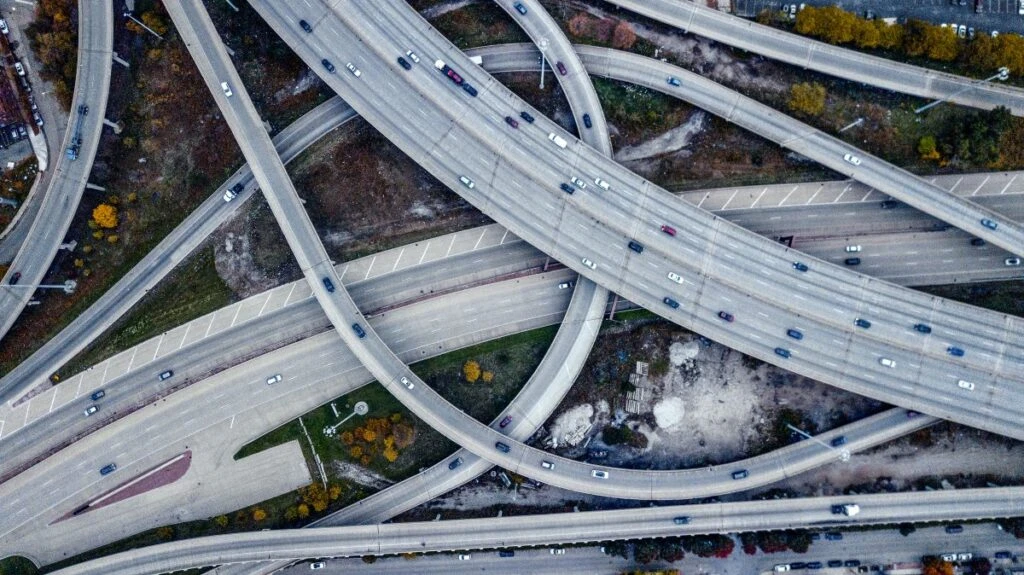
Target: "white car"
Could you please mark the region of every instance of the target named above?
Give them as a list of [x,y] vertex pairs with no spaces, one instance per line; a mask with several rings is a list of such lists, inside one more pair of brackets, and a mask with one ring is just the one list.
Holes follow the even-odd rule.
[[467,561],[471,559],[471,554],[459,554],[458,556],[458,560],[463,561]]
[[546,460],[542,460],[541,465],[544,468],[549,470],[554,469],[554,463]]
[[849,253],[855,252],[859,252],[863,249],[860,245],[848,245],[850,246],[846,246],[845,251]]
[[600,187],[605,190],[609,190],[610,188],[610,184],[600,178],[595,178],[594,183]]
[[359,77],[361,76],[361,71],[357,68],[350,62],[346,64],[346,67],[354,76]]
[[941,555],[941,559],[944,561],[949,562],[951,563],[956,561],[957,559],[957,554],[953,553],[948,553],[950,554],[945,554]]
[[958,385],[960,388],[972,391],[975,389],[975,384],[972,382],[964,380],[959,380]]
[[16,62],[15,61],[14,66],[19,76],[25,76],[25,72],[24,68],[20,62]]
[[570,181],[575,185],[581,190],[585,189],[587,184],[584,181],[577,177],[573,176]]
[[472,190],[475,186],[475,184],[472,180],[465,176],[460,176],[460,178],[459,178],[463,185]]
[[420,58],[412,51],[410,50],[406,52],[406,56],[408,56],[413,62],[418,63],[420,62]]
[[603,479],[607,479],[609,476],[608,472],[601,470],[592,470],[592,477]]
[[281,374],[276,374],[266,379],[266,384],[268,385],[272,385],[282,380],[282,378]]
[[550,549],[550,554],[553,555],[564,555],[566,551],[565,550],[564,548],[554,548]]
[[674,282],[678,284],[682,284],[683,282],[683,278],[678,274],[674,272],[668,272],[667,277]]
[[404,385],[410,390],[414,389],[414,383],[409,380],[408,378],[403,376],[400,381]]
[[315,562],[310,564],[310,569],[313,570],[317,570],[324,569],[325,567],[325,563],[323,562]]
[[1004,264],[1007,266],[1021,266],[1021,259],[1017,257],[1012,257],[1004,259]]
[[786,572],[790,571],[791,568],[789,564],[776,564],[773,569],[774,572]]
[[1024,15],[1024,0],[1019,0],[1019,3],[1018,14],[1023,15]]
[[882,357],[879,361],[880,364],[886,367],[893,368],[897,367],[895,361],[889,358]]
[[848,153],[844,155],[844,160],[852,165],[859,166],[861,162],[860,158],[852,154]]
[[968,561],[972,559],[973,558],[973,554],[968,552],[969,553],[959,553],[957,557],[958,561]]
[[593,270],[597,267],[596,263],[592,261],[587,258],[582,258],[582,263],[587,267]]
[[5,35],[9,34],[9,28],[5,20],[4,19],[0,19],[0,32],[1,32]]
[[967,26],[963,24],[960,24],[958,28],[958,37],[961,38],[966,38],[967,34]]
[[233,96],[233,93],[227,82],[221,82],[221,87],[224,93],[227,97],[229,97]]
[[85,416],[89,416],[97,412],[98,410],[98,406],[94,405],[90,405],[85,411],[84,409],[84,414]]

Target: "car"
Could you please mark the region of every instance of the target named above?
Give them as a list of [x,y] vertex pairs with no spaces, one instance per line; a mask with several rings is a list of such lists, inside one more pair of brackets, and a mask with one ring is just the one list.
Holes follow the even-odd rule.
[[499,551],[499,557],[505,558],[514,557],[516,553],[512,550],[501,550],[503,551]]
[[512,422],[513,418],[511,415],[507,415],[507,416],[503,418],[499,424],[499,427],[504,428],[510,423]]
[[589,451],[588,456],[592,458],[599,459],[605,458],[609,455],[607,450],[598,449]]
[[463,462],[463,458],[461,457],[457,457],[457,458],[450,462],[448,466],[450,470],[453,470],[459,467]]
[[871,323],[867,320],[860,318],[856,318],[854,322],[855,325],[859,327],[867,329],[871,327]]
[[681,516],[679,517],[675,517],[673,520],[674,524],[679,525],[684,525],[689,523],[691,519],[687,516]]
[[[958,387],[971,391],[975,390],[975,384],[972,382],[964,380],[958,380]],[[947,528],[947,532],[949,532],[948,530]]]
[[475,189],[475,183],[469,178],[463,175],[459,177],[460,181],[466,188],[471,189]]
[[919,412],[912,410],[908,410],[906,414],[908,418],[912,418],[916,417],[920,415],[920,412]]
[[608,472],[601,470],[592,470],[591,474],[593,478],[607,479],[609,476]]
[[606,181],[598,177],[594,179],[595,184],[597,185],[604,190],[609,190],[610,188],[610,184]]
[[800,341],[803,337],[803,333],[798,330],[790,328],[791,329],[787,329],[787,336]]
[[670,75],[667,79],[667,83],[672,86],[678,87],[682,85],[679,79],[675,77],[671,76]]
[[554,463],[550,461],[544,460],[542,460],[541,465],[543,468],[551,470],[554,469]]
[[458,556],[458,560],[463,561],[467,561],[471,559],[471,554],[459,554]]
[[560,189],[569,194],[573,194],[575,190],[572,186],[566,183],[561,183],[560,185]]
[[998,38],[999,34],[999,31],[997,30],[992,30],[990,33],[991,38],[994,38],[992,39]]
[[115,463],[110,463],[100,469],[100,473],[104,476],[109,474],[115,471],[117,467]]
[[[969,27],[967,31],[968,38],[973,40],[975,38],[976,34],[974,27]],[[980,9],[980,5],[979,3],[979,7]]]
[[573,281],[565,281],[567,282],[562,282],[558,284],[558,288],[561,289],[569,289],[573,288],[575,284],[574,283]]
[[478,94],[478,92],[469,82],[465,82],[461,84],[464,91],[471,95],[472,97],[476,97]]
[[945,532],[948,534],[957,534],[963,532],[963,527],[959,525],[949,525],[945,527]]
[[838,541],[843,539],[842,533],[838,532],[827,532],[825,535],[825,539],[829,541]]
[[861,562],[858,560],[852,559],[854,560],[847,560],[844,562],[844,566],[847,567],[856,567],[860,566]]
[[567,70],[563,63],[559,60],[556,64],[556,67],[561,75],[567,75]]
[[172,377],[174,373],[173,370],[165,370],[158,375],[158,379],[159,381],[163,381],[168,379]]
[[858,245],[849,245],[845,247],[845,251],[849,253],[858,252],[862,251],[862,246]]
[[578,188],[582,190],[586,188],[587,184],[581,179],[577,177],[573,176],[572,178],[571,176],[571,182],[578,187]]
[[510,126],[513,128],[518,128],[519,124],[517,120],[516,120],[510,116],[506,116],[505,118],[505,122]]
[[1012,553],[1009,551],[998,551],[993,555],[997,559],[1008,559],[1012,558]]
[[529,123],[533,123],[535,121],[533,116],[528,113],[529,112],[523,111],[520,113],[520,117],[525,121]]
[[776,564],[773,568],[774,573],[775,572],[787,572],[791,570],[791,568],[789,564]]
[[838,447],[846,444],[847,441],[845,436],[838,436],[830,442],[833,447]]
[[843,566],[843,562],[844,561],[835,559],[833,560],[829,560],[826,565],[830,568],[834,568],[841,567]]
[[855,266],[860,265],[862,259],[858,258],[854,257],[855,258],[847,258],[844,260],[844,264],[848,266]]
[[420,61],[419,57],[412,51],[410,50],[406,52],[406,56],[408,56],[410,60],[415,63],[419,63]]
[[730,323],[734,321],[734,315],[725,311],[719,311],[717,315],[721,319],[725,321]]
[[230,87],[227,82],[221,82],[221,86],[222,90],[226,97],[230,97],[234,95]]
[[1018,13],[1020,15],[1024,15],[1024,0],[1019,0]]
[[807,265],[801,262],[794,262],[792,265],[795,270],[802,272],[807,272],[809,268],[808,267]]
[[101,389],[95,391],[90,395],[90,399],[93,401],[97,401],[105,396],[105,390]]
[[400,56],[398,57],[397,58],[397,62],[403,69],[407,70],[411,70],[412,66],[406,59]]
[[896,362],[890,358],[882,357],[879,359],[879,363],[883,366],[890,368],[896,368]]
[[564,555],[566,551],[565,550],[564,548],[552,548],[549,550],[551,555]]
[[33,119],[36,124],[38,127],[42,127],[44,124],[44,122],[41,116],[38,112],[33,112]]
[[732,480],[739,480],[747,478],[749,474],[748,470],[744,469],[740,469],[731,473]]
[[592,128],[592,123],[590,115],[585,113],[584,115],[583,113],[583,120],[585,127],[589,129]]
[[597,267],[596,263],[592,261],[587,258],[582,258],[581,263],[582,261],[582,264],[589,268],[593,270]]
[[915,330],[923,334],[928,334],[932,331],[931,327],[927,325],[922,323],[918,323],[913,326]]
[[629,249],[639,254],[644,251],[644,246],[636,241],[630,241],[628,244]]
[[1004,264],[1007,266],[1021,266],[1021,259],[1017,257],[1011,257],[1004,260]]
[[791,354],[790,350],[780,347],[776,347],[774,350],[775,354],[781,357],[786,358],[790,358]]
[[956,558],[960,561],[969,561],[973,558],[973,554],[969,552],[964,552],[966,553],[959,553]]
[[331,279],[327,277],[322,278],[322,282],[325,288],[329,293],[333,293],[335,291],[335,287]]
[[946,553],[948,554],[944,554],[940,555],[941,560],[947,562],[955,562],[957,559],[957,554],[955,553]]
[[814,561],[816,562],[808,562],[806,565],[806,569],[811,570],[815,570],[824,568],[822,562]]
[[353,323],[352,328],[354,332],[360,339],[365,338],[366,334],[365,330],[362,327],[359,323]]
[[311,26],[307,21],[303,20],[299,20],[299,24],[302,29],[306,32],[311,34],[313,30]]
[[361,75],[361,71],[355,66],[351,62],[347,62],[349,63],[346,63],[346,68],[356,77],[360,77]]
[[9,27],[5,20],[1,18],[0,19],[0,32],[1,32],[5,35],[9,34]]
[[971,246],[975,246],[979,247],[987,245],[986,244],[985,240],[984,240],[980,238],[973,238],[970,242]]
[[521,2],[517,2],[512,6],[522,15],[526,15],[527,13],[527,9]]
[[327,59],[322,59],[322,64],[326,70],[332,73],[334,73],[336,70],[335,66]]
[[996,230],[998,228],[998,224],[992,220],[985,218],[987,219],[981,219],[980,222],[983,226],[992,230]]
[[16,71],[19,76],[25,76],[25,70],[23,66],[20,62],[15,62],[14,65]]
[[495,444],[495,448],[504,453],[509,453],[510,451],[510,446],[502,442],[496,442]]
[[223,198],[225,202],[229,202],[240,194],[244,189],[242,182],[238,182],[229,189],[225,191]]
[[880,203],[881,209],[893,209],[899,206],[900,202],[895,200],[885,200]]
[[661,225],[660,230],[670,236],[676,236],[677,232],[676,229],[670,226],[666,225]]
[[84,414],[85,416],[89,416],[97,412],[98,410],[98,406],[96,405],[91,405],[86,409],[84,410]]
[[[806,568],[806,563],[802,562],[794,562],[790,564],[790,568],[793,570],[801,570]],[[795,9],[795,4],[794,7]]]
[[663,299],[663,303],[674,309],[678,309],[680,305],[679,302],[669,297],[664,297]]
[[965,353],[963,349],[953,346],[949,346],[946,351],[950,355],[956,357],[963,357]]
[[849,153],[844,155],[844,160],[849,163],[853,165],[857,166],[861,165],[861,161],[859,157]]
[[326,565],[325,566],[325,562],[320,561],[322,562],[315,562],[310,564],[310,569],[313,570],[317,570],[324,569]]
[[963,24],[961,24],[958,28],[957,34],[959,38],[966,38],[967,30],[967,26]]
[[266,384],[268,385],[272,385],[282,380],[282,378],[281,374],[276,374],[266,379]]
[[404,376],[400,377],[400,382],[406,387],[410,390],[414,389],[414,383]]
[[667,277],[672,281],[678,284],[682,284],[683,282],[683,278],[678,274],[674,272],[668,272]]
[[19,281],[22,276],[21,272],[14,272],[9,279],[9,285],[14,285],[18,284]]

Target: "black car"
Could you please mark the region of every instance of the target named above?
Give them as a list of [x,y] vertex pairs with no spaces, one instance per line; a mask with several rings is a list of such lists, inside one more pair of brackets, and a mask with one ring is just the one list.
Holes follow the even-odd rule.
[[806,567],[806,563],[802,562],[792,562],[794,563],[790,563],[790,566],[791,570],[798,570],[805,569]]
[[397,61],[400,66],[406,70],[411,70],[412,67],[410,63],[404,58],[400,56],[398,58],[397,56]]
[[19,281],[22,275],[21,272],[16,272],[10,277],[9,281],[9,285],[16,285]]
[[333,283],[330,278],[324,277],[322,281],[325,288],[328,292],[332,293],[335,291],[335,287]]
[[571,194],[575,193],[574,192],[574,188],[570,185],[566,183],[562,183],[561,185],[560,183],[560,188],[565,192]]
[[525,111],[524,111],[520,113],[520,117],[524,120],[529,123],[533,123],[534,121],[534,117]]
[[664,299],[663,297],[663,302],[674,309],[678,309],[680,304],[675,300],[671,298],[667,297],[665,297]]
[[461,87],[469,94],[475,98],[478,94],[477,90],[468,82],[464,82]]
[[630,241],[628,245],[630,249],[637,253],[642,253],[644,249],[643,245],[635,241]]
[[821,569],[824,565],[820,562],[815,561],[817,562],[808,562],[806,565],[806,569],[813,570]]
[[463,457],[459,457],[450,462],[448,466],[450,470],[453,470],[457,468],[463,463]]
[[867,329],[871,327],[871,323],[868,321],[861,318],[857,318],[854,322],[856,326]]
[[826,565],[830,568],[842,567],[843,565],[843,561],[841,560],[829,560]]
[[945,527],[946,533],[951,534],[955,534],[963,532],[963,527],[960,525],[949,525]]
[[115,471],[117,467],[115,463],[111,463],[100,469],[101,475],[107,475]]
[[92,401],[96,401],[104,397],[105,396],[105,392],[103,389],[99,389],[94,392],[90,395],[90,397]]
[[858,258],[854,257],[855,258],[847,258],[844,260],[844,264],[848,266],[853,266],[860,265],[862,259]]
[[918,323],[913,326],[915,330],[923,334],[928,334],[932,331],[931,327],[925,324]]
[[880,203],[881,209],[892,209],[898,207],[900,202],[893,200],[885,200]]
[[334,73],[336,70],[335,66],[328,60],[326,59],[322,59],[322,64],[329,72]]
[[304,20],[300,20],[299,23],[300,27],[306,32],[308,33],[312,33],[313,29],[312,28],[308,22]]
[[510,453],[510,446],[502,442],[496,442],[495,445],[496,448],[504,453]]
[[592,128],[592,122],[590,117],[588,113],[583,115],[583,120],[585,127],[589,129]]
[[855,567],[860,566],[861,562],[858,560],[847,560],[843,563],[845,567]]
[[516,553],[512,550],[501,550],[503,551],[499,551],[499,557],[507,558],[510,557],[514,557]]
[[355,323],[351,325],[353,330],[359,338],[365,338],[366,334],[365,330],[364,330],[359,323]]
[[974,238],[969,242],[973,246],[978,246],[978,247],[986,245],[986,241],[980,238]]
[[838,447],[846,444],[846,440],[845,436],[838,436],[831,441],[831,445],[834,447]]

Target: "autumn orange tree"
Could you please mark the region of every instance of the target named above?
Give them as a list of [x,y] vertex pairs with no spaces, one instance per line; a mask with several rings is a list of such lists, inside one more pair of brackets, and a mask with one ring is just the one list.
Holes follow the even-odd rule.
[[41,76],[52,82],[58,99],[66,110],[70,108],[72,90],[77,69],[77,4],[61,0],[38,0],[35,9],[35,20],[25,29],[30,46],[42,64]]
[[118,216],[116,207],[106,203],[102,203],[95,208],[92,213],[93,219],[100,227],[110,229],[117,227],[118,221]]
[[463,367],[463,374],[466,380],[471,383],[476,382],[479,378],[481,374],[481,371],[479,363],[473,360],[468,360]]
[[923,564],[922,575],[954,575],[954,568],[952,564],[935,557],[928,557]]

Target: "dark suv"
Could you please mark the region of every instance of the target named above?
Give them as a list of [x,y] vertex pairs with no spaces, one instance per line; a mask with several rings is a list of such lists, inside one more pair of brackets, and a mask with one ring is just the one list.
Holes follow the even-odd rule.
[[312,28],[308,22],[304,20],[300,20],[299,23],[300,27],[306,32],[308,33],[312,33],[313,29]]
[[637,253],[642,253],[644,249],[643,245],[635,241],[630,241],[628,245],[630,249]]
[[328,60],[326,59],[322,59],[322,64],[329,72],[334,73],[336,70],[335,66]]
[[365,330],[364,330],[359,323],[355,323],[351,325],[353,330],[359,338],[365,338],[366,334]]
[[556,66],[561,75],[567,75],[567,70],[563,63],[559,60],[556,64]]
[[322,281],[325,288],[328,292],[332,293],[335,291],[335,287],[332,281],[328,277],[324,277]]

